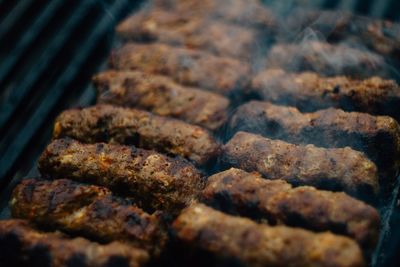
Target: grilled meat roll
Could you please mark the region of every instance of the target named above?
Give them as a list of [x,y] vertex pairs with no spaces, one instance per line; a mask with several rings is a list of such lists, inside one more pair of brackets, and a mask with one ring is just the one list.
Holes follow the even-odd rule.
[[250,67],[247,64],[228,57],[218,57],[206,52],[170,46],[162,44],[126,44],[113,54],[110,62],[113,67],[119,70],[139,70],[148,73],[165,75],[169,76],[179,83],[190,86],[194,86],[207,89],[214,92],[230,96],[241,94],[240,90],[249,84]]
[[400,24],[394,22],[368,17],[358,16],[350,13],[324,10],[298,8],[293,10],[287,18],[285,25],[288,31],[295,32],[299,32],[309,27],[313,30],[323,33],[328,41],[340,41],[347,40],[360,45],[362,47],[366,47],[387,57],[400,59],[400,38],[398,33],[400,32]]
[[279,68],[294,72],[305,71],[314,71],[327,76],[331,76],[344,75],[356,78],[368,78],[373,74],[374,76],[389,77],[391,75],[383,57],[375,53],[354,48],[341,44],[336,45],[318,41],[308,41],[298,44],[277,44],[271,48],[266,61],[268,68]]
[[204,50],[219,56],[226,56],[249,61],[256,46],[256,41],[260,39],[255,30],[242,27],[237,25],[227,24],[220,21],[209,20],[198,17],[187,16],[187,15],[155,8],[150,10],[144,10],[129,17],[120,24],[118,26],[116,30],[118,35],[124,39],[139,42],[157,42],[172,45],[183,46],[188,48]]
[[166,210],[172,213],[178,211],[190,203],[198,194],[205,184],[201,175],[192,164],[180,158],[174,159],[158,153],[132,147],[106,144],[102,143],[94,144],[82,144],[74,140],[60,139],[49,144],[39,159],[39,169],[41,173],[54,178],[61,177],[67,177],[75,181],[91,183],[104,186],[132,197],[140,206],[147,210]]
[[276,27],[277,23],[275,15],[258,0],[205,0],[201,1],[195,0],[154,0],[154,4],[155,8],[159,8],[171,12],[185,15],[191,17],[202,17],[204,18],[222,20],[231,23],[254,27],[266,28],[272,30]]
[[342,10],[338,11],[322,10],[302,8],[293,8],[288,14],[283,21],[279,22],[280,30],[278,33],[279,37],[285,42],[292,41],[307,34],[311,30],[330,42],[339,41],[336,34],[347,28],[355,17],[357,17],[349,12]]
[[231,166],[239,168],[248,171],[258,171],[265,177],[269,179],[283,179],[295,185],[311,185],[321,189],[338,190],[342,190],[357,196],[367,197],[379,193],[379,187],[377,171],[375,164],[366,158],[363,154],[348,147],[344,148],[334,148],[330,149],[317,147],[313,145],[297,145],[284,142],[280,140],[273,140],[257,135],[244,132],[238,132],[225,146],[222,161]]
[[241,106],[232,117],[229,123],[230,132],[243,131],[257,133],[273,139],[279,139],[298,144],[312,144],[322,147],[344,147],[348,146],[356,150],[364,152],[369,158],[377,164],[379,172],[386,183],[392,182],[397,174],[400,167],[400,126],[393,118],[385,116],[373,116],[368,114],[355,112],[345,112],[341,110],[331,108],[311,113],[302,113],[295,108],[275,105],[265,102],[252,101]]
[[220,210],[231,214],[249,217],[258,220],[266,220],[270,225],[283,224],[298,227],[302,227],[316,231],[331,231],[338,234],[346,235],[356,240],[361,246],[367,250],[373,249],[377,242],[379,236],[380,220],[378,212],[372,207],[343,193],[318,190],[312,187],[304,186],[294,188],[284,180],[265,180],[257,173],[249,173],[239,169],[233,168],[208,177],[207,185],[201,194],[202,201]]
[[0,221],[0,265],[5,267],[10,266],[14,267],[33,266],[41,267],[45,266],[58,267],[83,266],[98,267],[124,266],[135,267],[145,266],[149,257],[146,251],[117,242],[115,242],[105,245],[98,244],[82,238],[75,238],[71,239],[59,233],[46,233],[38,231],[31,227],[25,220],[8,220]]
[[364,266],[363,256],[359,247],[354,241],[346,237],[338,236],[328,233],[315,233],[304,230],[282,226],[271,226],[258,224],[246,218],[234,217],[212,209],[201,204],[197,204],[186,208],[174,222],[173,228],[177,236],[184,244],[196,249],[206,251],[223,262],[226,260],[236,266],[249,266],[253,267],[270,266],[325,266],[340,267],[349,266],[353,267]]
[[39,181],[31,179],[24,181],[15,188],[11,200],[11,209],[13,217],[25,219],[42,226],[55,229],[59,228],[69,233],[77,233],[103,242],[116,241],[123,241],[152,252],[152,254],[158,255],[166,242],[166,232],[162,230],[160,221],[156,215],[149,215],[138,207],[113,196],[110,191],[102,187],[79,184],[67,179],[63,179],[52,181]]
[[99,74],[93,77],[93,81],[98,93],[97,102],[147,110],[157,115],[174,117],[206,128],[210,130],[215,130],[225,123],[227,116],[227,110],[230,103],[228,99],[220,95],[194,88],[181,86],[165,76],[149,75],[141,72],[117,71],[110,70]]
[[210,133],[204,129],[178,120],[155,115],[145,111],[106,105],[98,105],[82,109],[73,109],[65,111],[56,119],[54,130],[54,138],[70,137],[86,143],[105,142],[133,145],[147,149],[154,149],[160,152],[181,156],[190,160],[199,165],[204,165],[209,162],[219,154],[220,146]]
[[328,77],[323,77],[313,72],[305,72],[297,74],[293,73],[288,73],[280,69],[270,69],[260,73],[253,78],[251,93],[264,100],[279,104],[294,106],[303,111],[309,112],[331,107],[339,108],[348,111],[357,111],[380,115],[389,115],[400,121],[400,112],[398,108],[400,104],[400,86],[393,80],[386,80],[379,77],[374,77],[363,80],[354,79],[344,76]]

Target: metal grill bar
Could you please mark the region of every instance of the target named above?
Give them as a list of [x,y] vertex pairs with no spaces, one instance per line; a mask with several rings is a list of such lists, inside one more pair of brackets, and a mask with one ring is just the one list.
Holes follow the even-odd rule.
[[[72,59],[63,75],[52,84],[51,88],[57,88],[57,90],[49,90],[42,100],[42,104],[35,109],[33,114],[22,129],[20,129],[18,134],[14,137],[14,142],[12,142],[4,153],[7,157],[0,158],[0,165],[5,166],[0,172],[0,178],[4,175],[6,170],[10,168],[20,153],[40,126],[42,122],[41,118],[46,118],[49,114],[49,113],[59,101],[61,96],[65,93],[68,83],[75,77],[81,66],[90,55],[92,49],[97,45],[100,38],[104,33],[106,28],[113,24],[113,17],[109,16],[105,16],[102,20],[99,21],[96,27],[88,37],[86,41]],[[109,11],[113,14],[119,13],[126,4],[126,1],[117,1],[110,7]]]
[[23,15],[23,13],[27,11],[31,6],[33,4],[34,0],[26,0],[22,1],[18,1],[17,5],[15,6],[14,7],[12,11],[7,14],[2,22],[1,21],[0,28],[0,39],[4,38],[4,34],[9,31]]
[[8,55],[5,59],[1,64],[0,73],[0,81],[2,81],[5,77],[9,73],[21,56],[37,37],[39,33],[48,23],[54,14],[56,9],[60,7],[63,2],[62,0],[55,0],[48,4],[32,25],[29,31],[24,34],[20,40],[14,47],[12,51],[8,53]]
[[53,38],[43,50],[41,56],[37,60],[38,64],[36,69],[31,72],[22,80],[16,80],[19,81],[23,81],[21,85],[18,81],[16,84],[12,84],[8,86],[2,86],[7,89],[5,93],[7,97],[2,101],[0,109],[0,129],[4,129],[7,123],[23,99],[29,92],[33,85],[37,80],[47,69],[51,60],[56,57],[60,50],[69,38],[71,33],[79,24],[89,10],[93,3],[92,1],[85,1],[82,5],[78,5],[77,9],[72,11],[73,13],[62,29],[59,30],[60,34]]

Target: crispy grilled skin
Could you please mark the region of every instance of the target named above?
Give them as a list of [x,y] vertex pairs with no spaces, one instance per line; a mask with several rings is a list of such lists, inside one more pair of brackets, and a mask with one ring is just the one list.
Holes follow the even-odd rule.
[[149,257],[147,253],[143,250],[117,242],[104,245],[92,242],[82,238],[77,238],[71,239],[59,233],[48,233],[40,232],[31,227],[25,220],[8,220],[0,221],[0,264],[5,267],[10,266],[14,267],[33,266],[41,267],[46,266],[57,267],[80,266],[102,267],[121,266],[137,267],[145,265]]
[[272,47],[267,57],[267,66],[270,68],[279,68],[294,72],[305,71],[313,71],[328,76],[346,75],[356,78],[366,78],[371,76],[371,74],[383,77],[391,77],[383,57],[375,53],[354,48],[344,45],[335,45],[318,41],[307,41],[300,44],[277,44]]
[[239,169],[232,169],[218,173],[208,178],[207,186],[202,193],[202,201],[222,211],[236,215],[245,216],[258,220],[267,220],[269,224],[284,224],[297,227],[302,227],[316,231],[330,231],[352,237],[363,247],[367,249],[373,249],[379,237],[380,220],[378,212],[372,207],[343,193],[318,190],[312,187],[304,186],[294,188],[284,180],[265,180],[257,173],[249,173]]
[[165,75],[169,76],[179,83],[190,86],[194,86],[207,89],[211,91],[225,95],[231,95],[240,93],[239,90],[247,86],[249,82],[250,68],[247,64],[231,58],[215,56],[209,53],[196,50],[169,46],[162,44],[126,44],[112,55],[111,60],[111,65],[115,68],[121,70],[139,70],[148,73]]
[[386,80],[379,77],[374,77],[363,80],[358,80],[343,76],[330,77],[330,78],[323,77],[313,72],[306,72],[297,74],[293,73],[288,73],[279,69],[270,69],[260,73],[253,79],[251,92],[264,100],[279,104],[283,104],[292,106],[296,106],[299,110],[308,112],[330,107],[340,108],[349,111],[357,111],[381,115],[388,115],[393,117],[400,121],[400,89],[397,83],[393,80]]
[[197,88],[185,87],[178,84],[166,77],[162,76],[144,74],[146,73],[124,71],[120,72],[110,70],[94,76],[93,80],[98,92],[97,102],[128,107],[145,109],[157,115],[174,117],[190,123],[199,125],[211,130],[216,130],[226,121],[227,115],[227,111],[230,102],[227,98],[211,92],[202,91]]
[[255,47],[256,42],[259,38],[256,31],[248,28],[241,27],[237,25],[227,24],[219,21],[203,19],[198,17],[187,16],[187,15],[155,8],[150,10],[144,10],[134,15],[129,17],[120,24],[118,26],[116,30],[118,35],[127,40],[142,42],[158,42],[172,45],[183,46],[188,48],[204,50],[219,56],[225,56],[237,58],[244,60],[250,60]]
[[181,14],[192,17],[201,17],[211,19],[215,19],[246,26],[267,28],[273,30],[277,23],[275,15],[258,0],[205,0],[201,1],[195,0],[155,0],[154,4],[156,8],[166,9],[166,11]]
[[65,111],[56,119],[53,138],[70,137],[86,143],[105,142],[133,145],[147,149],[154,149],[160,152],[181,156],[190,160],[199,165],[205,164],[218,155],[220,150],[220,146],[210,133],[203,128],[174,119],[155,115],[145,111],[134,109],[125,108],[108,105],[98,105],[82,109],[73,109]]
[[52,142],[43,153],[39,160],[39,168],[41,173],[53,177],[67,177],[73,180],[92,183],[104,186],[132,197],[139,205],[147,210],[166,210],[172,212],[178,211],[190,203],[204,186],[203,178],[193,165],[182,159],[173,159],[158,153],[126,146],[110,145],[101,143],[95,144],[82,144],[73,140],[60,139]]
[[80,233],[86,236],[103,242],[116,241],[123,241],[150,251],[158,256],[165,243],[166,236],[156,215],[150,215],[145,212],[136,206],[125,202],[121,199],[113,197],[110,191],[102,187],[90,185],[82,185],[66,179],[62,179],[53,181],[39,181],[32,179],[24,181],[15,188],[12,196],[11,203],[12,215],[16,218],[22,218],[45,227],[58,228],[70,233]]
[[234,167],[237,167],[247,171],[258,171],[265,177],[269,179],[283,179],[291,183],[298,185],[312,185],[318,188],[334,190],[343,190],[355,195],[361,194],[361,196],[379,193],[379,187],[376,166],[370,161],[363,154],[348,147],[344,148],[332,148],[332,149],[316,147],[313,145],[296,145],[284,142],[280,140],[273,140],[257,135],[244,132],[238,132],[225,146],[224,150],[223,161]]
[[197,249],[205,250],[213,255],[230,261],[235,260],[236,266],[249,266],[253,267],[270,266],[329,266],[333,267],[346,266],[353,267],[364,266],[361,250],[353,240],[341,236],[337,236],[327,232],[318,234],[304,230],[282,226],[273,227],[256,223],[248,219],[227,215],[201,204],[197,204],[186,208],[175,221],[173,227],[179,239],[184,243]]
[[251,101],[252,102],[242,105],[232,117],[229,126],[231,132],[240,131],[244,131],[258,133],[270,138],[285,140],[292,143],[299,144],[306,144],[310,143],[322,147],[344,147],[349,146],[356,150],[364,152],[369,158],[377,164],[379,171],[385,182],[393,181],[400,167],[400,126],[393,118],[386,116],[373,116],[365,113],[351,112],[345,112],[341,110],[331,108],[311,113],[301,113],[297,108],[274,105],[266,102]]

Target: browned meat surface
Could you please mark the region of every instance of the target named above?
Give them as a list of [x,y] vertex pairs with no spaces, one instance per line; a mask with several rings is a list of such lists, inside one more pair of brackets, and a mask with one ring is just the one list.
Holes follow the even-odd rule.
[[343,44],[337,45],[327,43],[318,41],[305,41],[299,44],[277,44],[272,47],[267,57],[266,64],[267,68],[281,68],[290,71],[314,71],[323,75],[330,76],[345,75],[357,78],[365,78],[372,76],[390,77],[389,69],[386,66],[384,58],[377,54],[348,46]]
[[400,24],[389,21],[367,17],[357,16],[350,13],[324,10],[313,10],[300,8],[294,10],[287,18],[285,25],[288,32],[295,32],[299,33],[309,27],[315,31],[321,32],[329,41],[339,41],[351,39],[352,42],[357,41],[361,47],[366,47],[388,57],[400,59]]
[[183,46],[188,48],[204,50],[219,56],[225,56],[237,58],[244,60],[250,60],[252,56],[252,52],[255,51],[257,41],[261,39],[255,30],[214,20],[209,20],[198,17],[188,16],[182,13],[172,12],[155,8],[157,9],[144,10],[129,17],[120,24],[118,26],[116,30],[118,35],[124,39],[139,42],[158,42],[172,45]]
[[98,105],[81,109],[71,109],[63,112],[56,120],[54,130],[54,138],[70,137],[86,143],[105,142],[133,145],[147,149],[154,149],[160,152],[184,157],[200,165],[206,164],[219,154],[220,146],[211,134],[203,128],[170,118],[154,115],[148,112],[140,110],[119,107],[115,107],[110,105]]
[[143,250],[117,242],[104,245],[92,242],[82,238],[77,238],[71,239],[59,233],[46,233],[38,231],[28,225],[25,220],[0,220],[0,265],[4,267],[21,267],[32,266],[41,267],[45,266],[58,267],[84,266],[97,267],[125,266],[134,267],[144,266],[148,260],[148,254]]
[[77,233],[103,242],[116,241],[124,241],[147,250],[158,255],[164,246],[166,239],[166,234],[162,227],[157,215],[149,215],[135,205],[130,204],[112,196],[111,192],[102,187],[90,185],[82,185],[66,179],[51,181],[39,181],[31,179],[24,181],[15,188],[11,201],[12,217],[26,219],[38,225],[55,229],[59,228],[69,233]]
[[102,144],[84,144],[71,140],[60,139],[52,142],[43,153],[39,160],[39,168],[41,172],[53,178],[64,177],[81,182],[93,183],[107,187],[132,197],[139,205],[147,210],[166,210],[174,213],[189,204],[198,194],[203,187],[203,180],[199,172],[188,162],[180,158],[174,159],[155,152],[125,146]]
[[265,220],[270,224],[283,224],[298,227],[303,227],[315,231],[330,231],[348,236],[355,239],[364,249],[369,250],[374,249],[379,236],[380,220],[378,212],[372,207],[343,193],[318,190],[312,187],[304,186],[294,188],[284,180],[265,180],[257,173],[249,173],[239,169],[232,168],[209,177],[206,188],[202,191],[202,201],[220,210],[231,214],[249,217],[261,221]]
[[158,115],[174,117],[206,128],[212,130],[216,130],[226,121],[228,108],[230,103],[228,99],[215,93],[200,90],[197,88],[185,87],[178,84],[167,77],[155,75],[150,75],[140,72],[121,71],[121,72],[110,70],[94,76],[93,81],[98,93],[97,102],[144,109]]
[[238,263],[233,266],[249,266],[253,267],[274,266],[294,266],[298,267],[323,266],[340,267],[349,266],[353,267],[364,266],[363,256],[359,247],[354,241],[346,237],[334,235],[328,232],[324,233],[314,233],[309,231],[283,226],[270,226],[256,223],[248,219],[227,215],[200,204],[186,208],[175,221],[173,227],[179,239],[185,244],[196,249],[207,251],[221,260]]
[[338,37],[337,34],[345,30],[347,30],[355,16],[348,12],[343,10],[337,11],[300,8],[293,8],[280,24],[280,30],[278,33],[283,40],[289,41],[307,35],[311,30],[316,34],[329,41],[338,41]]
[[232,166],[248,171],[258,171],[265,177],[269,179],[283,179],[291,183],[298,185],[311,185],[321,189],[342,190],[357,195],[367,196],[379,193],[379,187],[376,166],[361,153],[348,147],[344,148],[323,148],[312,145],[297,145],[284,142],[280,140],[273,140],[257,135],[244,132],[238,132],[224,147],[223,161]]
[[371,49],[385,56],[399,60],[400,58],[400,24],[385,20],[374,19],[363,17],[358,17],[352,24],[356,26],[350,26],[346,29],[349,29],[343,33],[343,38],[348,38],[351,36],[356,36],[356,38],[360,38],[360,41],[365,45]]
[[276,20],[275,15],[258,0],[204,0],[200,1],[196,0],[155,0],[154,3],[155,7],[165,9],[166,11],[181,14],[192,17],[202,17],[210,19],[217,19],[241,25],[266,28],[270,29],[276,27]]
[[292,143],[299,144],[312,144],[323,147],[344,147],[349,146],[356,150],[364,152],[369,158],[377,164],[379,172],[386,183],[393,181],[400,168],[400,126],[393,118],[386,116],[373,116],[365,113],[351,112],[345,112],[341,110],[331,108],[311,113],[302,113],[295,108],[275,105],[265,102],[252,101],[242,105],[232,117],[229,125],[231,132],[244,131],[258,133],[270,138],[285,140]]
[[253,78],[251,92],[260,98],[274,103],[294,106],[298,108],[302,111],[317,111],[315,110],[331,107],[339,108],[349,111],[357,111],[381,115],[389,115],[400,121],[400,86],[393,80],[386,80],[379,77],[374,77],[363,80],[359,80],[344,76],[339,76],[327,78],[321,76],[314,72],[292,73],[288,73],[280,69],[270,69],[260,73]]
[[115,68],[121,70],[138,70],[152,74],[159,74],[169,76],[179,83],[190,86],[194,86],[207,89],[214,92],[226,95],[241,94],[240,90],[247,86],[249,82],[250,68],[247,64],[228,57],[218,57],[206,52],[170,46],[162,44],[127,44],[112,54],[111,61],[111,65]]

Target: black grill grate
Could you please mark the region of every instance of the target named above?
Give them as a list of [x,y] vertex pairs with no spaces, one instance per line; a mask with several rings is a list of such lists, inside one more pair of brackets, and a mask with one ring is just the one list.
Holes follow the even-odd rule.
[[90,76],[106,58],[112,41],[112,35],[115,24],[120,18],[134,8],[140,1],[119,0],[111,1],[97,1],[93,0],[75,1],[51,0],[27,1],[15,1],[9,0],[0,3],[0,37],[0,59],[0,188],[4,187],[10,180],[17,169],[29,170],[33,162],[31,156],[39,152],[42,140],[48,139],[54,117],[61,109],[76,102],[80,95],[84,95],[79,104],[88,104],[94,97],[84,91]]

